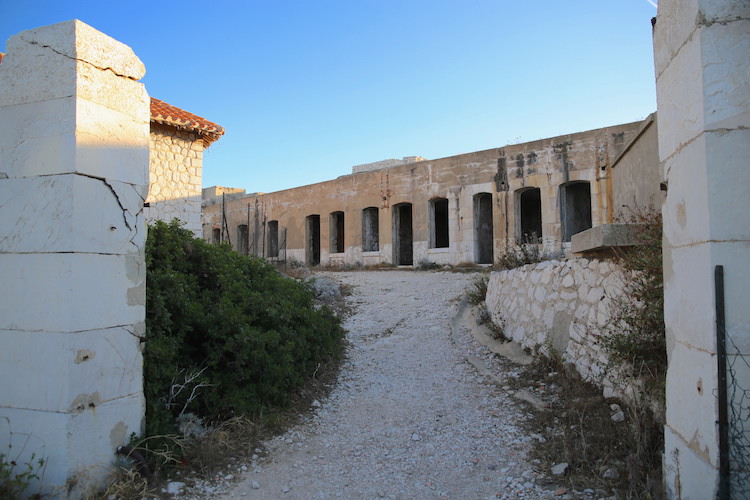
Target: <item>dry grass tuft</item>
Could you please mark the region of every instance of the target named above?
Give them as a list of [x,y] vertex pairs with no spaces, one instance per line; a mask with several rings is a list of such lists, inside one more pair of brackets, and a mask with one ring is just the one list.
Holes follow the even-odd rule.
[[253,449],[252,444],[260,441],[262,433],[262,426],[246,417],[234,417],[219,424],[213,429],[207,433],[205,437],[192,439],[186,442],[184,446],[185,461],[190,471],[202,478],[209,478],[237,459],[246,457]]
[[149,485],[148,481],[132,468],[122,466],[114,469],[107,481],[107,486],[104,490],[99,492],[92,496],[87,497],[87,500],[116,498],[114,499],[131,499],[154,498],[161,498],[158,487],[153,487]]

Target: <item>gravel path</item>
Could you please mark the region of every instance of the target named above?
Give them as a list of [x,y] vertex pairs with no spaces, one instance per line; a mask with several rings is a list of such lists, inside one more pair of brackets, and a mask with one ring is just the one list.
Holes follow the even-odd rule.
[[[233,485],[221,498],[282,499],[415,499],[550,498],[554,493],[541,485],[533,466],[523,459],[531,441],[515,424],[528,416],[524,406],[481,375],[466,360],[468,355],[491,359],[466,331],[451,334],[451,320],[473,275],[442,272],[381,271],[371,272],[325,273],[330,278],[354,286],[349,301],[357,311],[345,322],[351,346],[335,389],[301,424],[264,444],[269,454],[252,461],[242,481]],[[499,378],[513,376],[513,365],[507,362]]]

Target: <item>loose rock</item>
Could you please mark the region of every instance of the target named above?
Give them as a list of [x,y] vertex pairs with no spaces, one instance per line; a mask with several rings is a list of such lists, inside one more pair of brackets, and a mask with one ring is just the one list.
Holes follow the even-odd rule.
[[552,474],[556,476],[564,475],[568,469],[569,465],[569,464],[564,462],[555,465],[551,469]]

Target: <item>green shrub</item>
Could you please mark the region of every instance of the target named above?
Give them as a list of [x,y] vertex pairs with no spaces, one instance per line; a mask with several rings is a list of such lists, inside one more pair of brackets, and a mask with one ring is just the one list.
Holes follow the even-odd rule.
[[415,269],[424,271],[441,269],[441,265],[426,259],[422,259],[417,265]]
[[537,263],[548,260],[559,259],[565,255],[561,252],[553,253],[555,252],[544,251],[541,238],[525,238],[522,243],[507,247],[495,260],[494,268],[500,270],[507,270],[514,269],[529,264]]
[[314,371],[320,362],[341,352],[343,332],[338,320],[327,307],[316,308],[311,290],[284,275],[262,259],[240,255],[226,245],[211,245],[195,238],[177,222],[157,222],[149,228],[146,246],[147,281],[146,320],[146,342],[144,352],[144,389],[146,400],[146,434],[150,436],[177,431],[177,417],[188,411],[210,421],[224,420],[238,415],[257,416],[270,407],[284,406],[292,394]]
[[488,288],[489,276],[486,274],[478,274],[472,278],[471,282],[465,293],[470,304],[477,305],[484,303],[486,298]]
[[661,214],[652,207],[648,209],[634,211],[621,221],[639,225],[639,245],[620,251],[618,255],[620,264],[631,273],[631,280],[625,284],[622,296],[614,301],[612,320],[604,335],[598,339],[608,353],[612,361],[629,368],[639,375],[648,375],[663,380],[667,365],[664,318],[664,302],[662,256],[662,223]]

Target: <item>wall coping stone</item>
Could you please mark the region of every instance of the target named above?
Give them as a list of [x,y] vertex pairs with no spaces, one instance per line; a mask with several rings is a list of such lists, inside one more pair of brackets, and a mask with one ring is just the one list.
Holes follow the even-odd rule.
[[641,225],[635,224],[614,223],[597,226],[573,235],[571,239],[571,253],[578,254],[586,252],[597,251],[618,247],[622,247],[635,246],[641,244],[637,236]]

